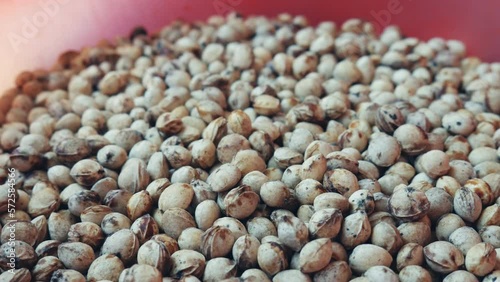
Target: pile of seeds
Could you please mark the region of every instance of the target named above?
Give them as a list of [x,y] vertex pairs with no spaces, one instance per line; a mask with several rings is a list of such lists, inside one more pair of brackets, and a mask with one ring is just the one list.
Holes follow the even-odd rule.
[[[129,37],[62,54],[53,69],[22,72],[16,79],[16,87],[5,92],[0,99],[0,183],[0,210],[1,214],[0,281],[321,281],[498,281],[500,277],[500,63],[484,63],[473,57],[465,57],[465,47],[461,42],[436,38],[426,41],[404,37],[398,28],[390,25],[378,37],[371,23],[352,18],[339,26],[329,21],[312,28],[304,17],[281,14],[277,18],[253,17],[245,18],[232,14],[226,17],[214,16],[205,23],[174,22],[155,35],[137,27]],[[15,168],[16,213],[8,212],[8,189],[11,182],[10,168]],[[10,270],[12,247],[15,253],[15,271]]]

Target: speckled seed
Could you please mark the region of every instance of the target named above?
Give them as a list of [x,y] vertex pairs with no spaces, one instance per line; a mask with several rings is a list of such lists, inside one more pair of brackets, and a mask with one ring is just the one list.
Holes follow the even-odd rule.
[[[443,282],[479,282],[475,275],[467,271],[463,270],[458,270],[448,274],[445,278],[444,276]],[[486,281],[488,280],[484,280],[482,281]]]
[[368,191],[364,190],[358,190],[353,193],[349,198],[350,210],[353,211],[364,211],[369,215],[374,211],[375,205],[374,199],[372,194]]
[[285,215],[278,218],[277,221],[277,229],[278,237],[282,242],[286,246],[293,250],[298,251],[307,243],[308,236],[309,234],[307,226],[300,219],[296,217],[290,216]]
[[263,243],[259,246],[257,258],[259,267],[268,275],[274,275],[281,271],[282,271],[288,268],[288,262],[285,251],[283,247],[277,243],[273,242],[269,242],[267,243]]
[[163,275],[157,269],[152,266],[143,264],[135,264],[126,269],[121,273],[118,281],[121,282],[131,281],[132,282],[136,282],[140,281],[149,282],[161,281]]
[[83,273],[87,271],[92,262],[95,258],[94,252],[90,246],[86,244],[78,242],[71,243],[64,243],[59,245],[58,252],[58,257],[64,265],[65,267],[76,270]]
[[332,171],[327,171],[324,176],[323,181],[323,185],[326,190],[330,192],[335,192],[339,193],[345,197],[350,197],[355,191],[359,190],[358,182],[356,177],[350,170],[344,169],[339,168]]
[[457,191],[454,197],[454,209],[455,213],[459,215],[463,219],[469,222],[473,222],[478,219],[481,213],[482,209],[482,205],[481,200],[478,195],[469,189],[465,188],[461,188],[461,189]]
[[80,216],[81,212],[90,206],[97,205],[100,203],[100,198],[99,196],[96,192],[88,190],[83,190],[72,195],[68,200],[68,209],[72,214],[76,216]]
[[81,242],[87,244],[93,248],[100,247],[104,239],[104,235],[99,225],[89,222],[78,222],[80,223],[73,224],[70,228],[68,234],[68,242]]
[[59,212],[55,212],[51,213],[48,219],[48,229],[50,238],[58,241],[63,242],[67,240],[67,236],[71,225],[77,222],[77,219],[67,210],[60,210]]
[[120,168],[126,162],[127,158],[127,152],[122,147],[115,145],[106,145],[98,151],[97,156],[97,161],[103,166],[110,169],[116,169]]
[[79,272],[75,270],[69,269],[59,269],[61,270],[57,270],[52,274],[51,281],[56,281],[73,282],[82,282],[86,281],[85,276],[84,276]]
[[401,247],[397,255],[396,260],[396,264],[398,271],[410,265],[422,265],[424,260],[423,251],[423,247],[416,243],[408,243]]
[[378,246],[370,244],[362,244],[355,247],[349,257],[349,265],[353,271],[359,273],[363,273],[373,266],[380,265],[389,267],[392,262],[392,258],[390,254],[384,249]]
[[200,248],[205,257],[209,258],[222,257],[228,254],[231,250],[233,246],[234,241],[234,237],[231,235],[231,231],[227,228],[219,226],[213,226],[204,232],[201,238],[201,243]]
[[92,206],[88,207],[81,212],[80,217],[80,218],[82,222],[90,222],[94,223],[98,225],[101,225],[102,220],[105,216],[106,215],[112,212],[111,208],[107,206],[101,205],[94,205],[96,206]]
[[390,166],[396,162],[399,157],[401,152],[401,148],[396,138],[393,137],[386,134],[381,133],[374,136],[373,134],[366,153],[366,158],[378,166],[386,167]]
[[393,255],[396,254],[403,244],[403,241],[400,234],[399,230],[395,226],[390,224],[386,222],[381,222],[377,224],[372,228],[371,240],[372,244],[379,246],[383,248]]
[[299,259],[299,267],[301,272],[305,273],[309,273],[318,271],[322,269],[327,266],[330,261],[331,256],[333,251],[331,242],[329,238],[322,238],[313,240],[306,244],[304,246],[300,252]]
[[87,279],[91,281],[109,280],[113,281],[117,281],[121,273],[124,269],[123,263],[117,256],[110,254],[105,254],[95,259],[90,266],[87,275]]
[[315,212],[310,219],[308,225],[309,232],[312,237],[317,238],[333,238],[337,236],[340,231],[341,226],[343,219],[341,210],[332,208],[325,208],[327,209],[322,209]]
[[347,262],[343,261],[332,261],[324,268],[318,272],[314,276],[314,281],[321,282],[333,281],[346,282],[351,278],[352,274],[351,270]]
[[283,182],[279,181],[271,181],[264,183],[261,187],[260,192],[260,196],[263,202],[267,205],[271,207],[277,207],[275,208],[286,207],[287,201],[290,197],[291,191]]
[[137,263],[140,264],[149,265],[154,267],[162,273],[168,273],[171,266],[170,255],[166,247],[163,243],[153,240],[148,240],[143,244],[139,247],[137,255]]
[[328,193],[323,193],[317,196],[314,201],[313,205],[314,205],[315,210],[320,210],[328,208],[335,208],[341,210],[343,214],[347,214],[349,210],[350,205],[349,204],[348,199],[340,194],[333,192],[326,192]]
[[117,182],[119,187],[124,190],[133,193],[146,189],[146,188],[150,181],[150,176],[146,169],[146,164],[142,159],[132,158],[127,160],[123,166],[118,178]]
[[492,244],[495,248],[500,248],[500,226],[496,225],[489,225],[491,226],[486,226],[480,229],[479,232],[481,238],[484,242]]
[[426,282],[431,282],[432,278],[429,272],[424,268],[420,266],[415,265],[411,265],[404,268],[400,271],[399,276],[400,281],[405,282],[417,281]]
[[423,250],[425,259],[427,263],[430,268],[437,272],[446,274],[454,271],[461,267],[464,263],[464,257],[459,249],[450,243],[443,241],[436,241],[426,246]]
[[[492,282],[497,281],[500,277],[500,270],[495,270],[488,275],[484,277],[483,281],[486,282]],[[496,268],[498,269],[498,262]],[[497,252],[498,254],[498,251]]]
[[218,168],[208,176],[207,181],[208,185],[209,184],[213,191],[217,192],[221,192],[226,191],[233,187],[241,178],[241,172],[235,165],[229,164],[224,164]]
[[471,227],[464,226],[457,229],[450,234],[448,241],[457,247],[463,253],[464,257],[470,249],[475,245],[481,242],[481,238],[477,231],[476,231]]
[[453,232],[461,227],[465,226],[465,223],[463,219],[459,216],[456,214],[450,213],[442,216],[438,220],[436,224],[436,235],[438,239],[438,240],[442,240],[447,241],[451,233],[453,233]]
[[224,198],[225,211],[227,215],[238,219],[242,219],[247,217],[251,215],[256,209],[260,199],[258,194],[253,191],[249,186],[245,185],[241,185],[235,188],[234,188],[228,192]]
[[430,207],[426,215],[433,221],[435,221],[445,214],[452,212],[453,208],[453,197],[447,193],[444,189],[438,188],[431,188],[425,192],[425,194],[430,203]]
[[424,193],[415,189],[411,187],[406,187],[402,189],[397,189],[391,196],[389,200],[388,207],[391,214],[399,219],[406,221],[417,220],[421,218],[426,215],[430,207],[429,201]]
[[491,244],[487,243],[478,243],[469,249],[466,255],[465,260],[465,265],[468,271],[478,276],[484,276],[488,274],[495,269],[497,255],[495,249]]
[[166,234],[172,238],[177,239],[183,230],[190,227],[197,227],[193,217],[186,210],[179,208],[173,207],[175,208],[169,208],[165,210],[162,216],[161,220],[160,225]]
[[389,105],[384,105],[378,109],[375,121],[376,126],[382,131],[391,134],[401,125],[404,123],[404,118],[400,111],[395,106]]
[[11,258],[15,259],[15,267],[23,268],[27,268],[31,269],[37,261],[37,255],[33,247],[26,243],[22,241],[17,240],[13,240],[0,245],[0,267],[3,269],[11,269]]
[[101,254],[115,254],[123,261],[125,265],[130,263],[135,260],[139,246],[139,242],[138,239],[133,232],[127,229],[123,229],[118,231],[107,237],[101,249]]
[[92,160],[86,159],[87,160],[82,160],[76,163],[71,169],[70,174],[77,183],[84,186],[92,186],[95,182],[104,177],[104,171],[102,166],[97,162]]
[[388,267],[384,266],[374,266],[369,269],[362,275],[367,278],[368,278],[368,281],[388,281],[395,282],[399,281],[399,278],[397,274],[392,270]]
[[205,257],[200,253],[195,251],[189,250],[180,250],[172,254],[171,259],[172,263],[172,267],[170,271],[170,276],[173,277],[179,278],[191,275],[201,278],[203,274],[206,264]]
[[194,190],[192,185],[184,183],[174,183],[165,188],[161,194],[158,201],[158,207],[163,211],[171,208],[178,207],[176,208],[186,209],[192,201],[194,194]]
[[340,240],[342,244],[347,249],[352,249],[357,246],[365,242],[370,238],[371,232],[371,226],[366,213],[362,211],[358,211],[349,215],[345,218],[342,226]]
[[203,276],[203,281],[211,282],[222,281],[226,281],[229,279],[236,277],[237,267],[234,261],[227,258],[214,258],[208,261],[207,261],[205,269]]

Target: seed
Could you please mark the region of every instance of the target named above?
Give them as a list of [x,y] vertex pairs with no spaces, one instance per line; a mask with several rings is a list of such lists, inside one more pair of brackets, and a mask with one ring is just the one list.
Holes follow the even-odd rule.
[[128,216],[131,220],[135,220],[141,216],[148,213],[152,210],[153,206],[153,201],[147,191],[141,191],[131,196],[127,205],[127,212]]
[[161,220],[160,225],[167,235],[175,239],[177,239],[183,230],[190,227],[197,227],[193,217],[186,211],[180,208],[173,208],[169,208],[165,210],[162,216]]
[[459,228],[450,234],[448,241],[457,247],[457,248],[461,250],[464,256],[465,256],[470,249],[475,245],[481,242],[481,237],[473,228],[464,226]]
[[135,158],[127,160],[123,166],[118,178],[117,182],[119,187],[124,190],[133,193],[146,189],[146,188],[149,183],[150,179],[149,174],[146,169],[146,164],[143,160]]
[[182,183],[175,183],[165,188],[161,194],[158,201],[159,208],[163,210],[170,208],[176,207],[184,209],[188,207],[192,200],[193,199],[194,191],[192,186],[188,184]]
[[55,149],[58,159],[63,163],[68,164],[72,164],[76,163],[86,157],[91,153],[91,150],[85,141],[86,140],[75,138],[70,138],[63,140],[59,143]]
[[254,192],[248,185],[242,185],[232,189],[228,192],[224,198],[224,202],[226,214],[230,216],[238,219],[242,219],[247,217],[251,215],[255,210],[259,202],[259,195]]
[[[0,266],[3,270],[9,268],[9,264],[12,257],[14,258],[16,263],[16,267],[23,268],[27,268],[31,269],[35,265],[37,261],[37,255],[34,250],[32,246],[22,241],[17,240],[13,240],[5,243],[0,246]],[[16,250],[13,254],[12,249]]]
[[423,251],[423,247],[416,243],[408,243],[403,246],[399,250],[396,258],[397,268],[399,270],[411,265],[422,265],[424,260]]
[[90,206],[86,208],[81,212],[80,217],[81,221],[84,222],[91,222],[100,225],[104,217],[113,211],[108,206],[100,205],[93,205],[95,206]]
[[[57,258],[53,256],[46,256],[48,257],[41,258],[34,267],[32,271],[33,278],[39,281],[49,281],[54,272],[60,269],[61,269],[65,268],[61,261]],[[12,281],[17,281],[15,280],[9,280]],[[19,281],[24,281],[22,280],[16,280]]]
[[301,250],[303,246],[307,243],[309,233],[306,225],[301,220],[296,217],[292,216],[285,215],[277,218],[277,231],[279,239],[283,242],[283,244],[293,250],[297,251]]
[[207,261],[204,274],[203,275],[203,281],[220,281],[236,277],[237,268],[235,263],[231,260],[226,258],[215,258]]
[[464,282],[474,282],[479,280],[474,275],[474,274],[464,270],[457,270],[447,275],[443,280],[445,282],[459,282],[457,281]]
[[223,192],[228,190],[233,187],[239,181],[241,177],[241,173],[239,169],[235,165],[229,164],[224,164],[218,168],[208,176],[207,183],[209,184],[213,191],[218,192]]
[[472,247],[468,250],[465,258],[465,265],[468,271],[478,276],[484,276],[491,272],[495,268],[496,260],[496,252],[494,248],[491,244],[487,243],[478,243]]
[[172,267],[170,272],[170,276],[179,278],[191,275],[201,278],[203,274],[206,264],[205,258],[202,254],[195,251],[189,250],[180,250],[172,254],[171,258],[172,262]]
[[83,190],[72,195],[68,200],[68,209],[72,214],[76,216],[80,216],[82,211],[89,207],[89,206],[98,205],[100,202],[100,198],[98,194],[96,192],[88,190]]
[[201,243],[200,248],[205,257],[209,258],[222,257],[226,255],[231,251],[234,241],[233,235],[231,237],[231,232],[228,228],[217,226],[213,226],[204,232],[201,238]]
[[152,266],[143,264],[135,264],[126,269],[121,273],[118,281],[134,281],[132,282],[141,281],[158,281],[162,279],[162,274],[157,269]]
[[459,215],[463,219],[466,221],[473,222],[478,219],[482,210],[481,198],[471,190],[466,188],[462,188],[457,191],[454,197],[454,209],[455,213]]
[[163,243],[153,240],[147,241],[139,247],[137,255],[137,260],[138,264],[143,265],[147,265],[152,266],[162,273],[168,273],[171,267],[170,256],[166,247]]
[[131,225],[131,223],[130,219],[126,216],[120,213],[114,212],[112,212],[105,215],[102,220],[101,225],[102,230],[106,235],[110,235],[120,230],[125,229],[129,229]]
[[274,275],[281,271],[286,269],[288,266],[288,261],[284,250],[282,246],[273,242],[268,243],[263,243],[259,246],[257,258],[259,266],[266,274],[270,275]]
[[101,245],[104,240],[104,235],[99,225],[91,222],[81,222],[72,225],[69,230],[68,235],[68,242],[81,242],[87,244],[93,248],[97,248],[101,246]]
[[96,281],[101,280],[107,280],[116,281],[120,277],[120,273],[124,270],[124,266],[122,261],[116,256],[111,254],[105,254],[95,259],[90,266],[87,275],[87,279]]
[[123,229],[118,231],[107,237],[102,246],[101,251],[101,255],[108,254],[116,254],[123,262],[126,265],[130,263],[135,260],[139,246],[139,242],[138,239],[133,232],[127,229]]
[[464,264],[464,257],[460,251],[460,250],[450,243],[443,241],[438,241],[430,244],[423,248],[425,259],[430,268],[437,272],[446,274],[454,271]]
[[300,271],[304,273],[309,273],[318,271],[322,269],[327,266],[330,260],[333,251],[331,242],[329,238],[322,238],[311,241],[304,246],[300,252],[299,259],[299,263]]
[[389,267],[392,262],[392,258],[390,254],[384,249],[378,246],[370,244],[362,244],[355,247],[352,253],[349,257],[349,265],[353,271],[359,273],[363,273],[372,267],[377,265]]
[[59,212],[55,212],[51,213],[48,219],[48,229],[50,238],[58,241],[63,242],[67,240],[68,233],[71,226],[76,223],[76,218],[67,210],[60,210]]
[[52,275],[51,280],[60,281],[70,281],[81,282],[86,281],[85,276],[84,276],[79,272],[75,270],[67,269],[59,269],[61,270],[56,270]]
[[423,192],[416,190],[410,187],[405,187],[407,188],[399,189],[394,192],[389,200],[389,212],[394,216],[402,220],[408,221],[411,220],[417,220],[421,218],[426,215],[430,207],[430,203],[426,196]]
[[337,236],[340,231],[342,220],[343,219],[341,211],[338,209],[327,208],[316,211],[312,216],[308,224],[309,232],[313,237],[320,238],[333,238]]
[[64,265],[65,267],[76,270],[83,273],[87,271],[92,262],[95,258],[94,252],[90,246],[84,243],[78,242],[74,242],[70,243],[64,243],[59,245],[58,252],[58,257]]

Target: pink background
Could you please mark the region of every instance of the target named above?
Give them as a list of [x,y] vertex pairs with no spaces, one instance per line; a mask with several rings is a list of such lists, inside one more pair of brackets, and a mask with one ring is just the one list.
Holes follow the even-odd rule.
[[152,0],[145,1],[131,0],[59,0],[58,8],[34,34],[34,36],[18,46],[17,52],[8,39],[14,34],[21,35],[25,19],[33,21],[33,16],[40,15],[43,22],[43,8],[41,3],[49,3],[57,0],[0,0],[0,92],[13,85],[13,79],[20,70],[50,67],[60,52],[70,49],[77,49],[85,45],[94,44],[101,38],[112,38],[117,35],[126,35],[135,26],[141,24],[150,30],[157,30],[174,19],[182,18],[188,20],[205,19],[210,15],[221,11],[219,7],[226,5],[245,15],[258,14],[273,16],[280,12],[306,15],[313,24],[323,20],[333,20],[339,23],[351,17],[357,17],[376,22],[373,14],[386,9],[390,3],[399,2],[401,13],[391,15],[390,24],[400,25],[406,35],[427,39],[435,36],[463,40],[467,45],[469,54],[478,56],[487,61],[500,61],[500,1],[492,0],[473,1],[463,0],[421,0],[369,0],[333,1],[268,0],[264,1],[240,0]]

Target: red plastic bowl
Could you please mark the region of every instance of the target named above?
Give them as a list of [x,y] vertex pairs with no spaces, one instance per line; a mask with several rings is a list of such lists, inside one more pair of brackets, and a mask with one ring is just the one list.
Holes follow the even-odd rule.
[[349,18],[356,17],[371,21],[379,28],[389,25],[399,25],[406,36],[414,36],[425,40],[437,36],[449,39],[457,39],[466,42],[469,55],[477,56],[486,61],[500,61],[500,1],[486,0],[479,2],[464,0],[420,0],[395,0],[309,1],[271,0],[263,1],[241,0],[151,0],[147,1],[125,0],[87,0],[83,1],[57,0],[41,0],[37,1],[19,0],[1,0],[0,5],[0,33],[2,40],[0,46],[0,93],[13,85],[14,76],[21,70],[50,67],[60,53],[69,49],[76,49],[97,43],[101,38],[112,38],[118,35],[127,35],[132,28],[138,25],[143,25],[150,30],[157,30],[175,19],[202,20],[213,14],[224,14],[230,11],[237,11],[244,15],[256,14],[274,16],[282,12],[305,15],[314,24],[324,20],[329,20],[340,23]]

